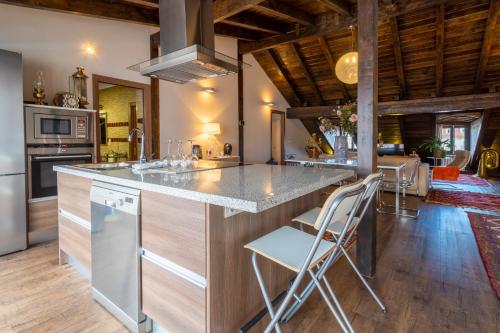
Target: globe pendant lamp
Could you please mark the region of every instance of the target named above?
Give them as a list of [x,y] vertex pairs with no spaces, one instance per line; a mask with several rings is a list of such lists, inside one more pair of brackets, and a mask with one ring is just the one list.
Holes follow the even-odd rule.
[[352,40],[352,51],[345,54],[337,61],[335,68],[335,72],[338,79],[344,83],[349,84],[356,84],[358,81],[358,52],[354,50],[354,39],[353,28],[351,25],[350,29],[353,35]]

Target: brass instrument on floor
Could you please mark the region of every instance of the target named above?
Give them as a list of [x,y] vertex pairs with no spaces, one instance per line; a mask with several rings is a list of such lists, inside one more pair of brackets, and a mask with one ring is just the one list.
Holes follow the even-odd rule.
[[488,170],[493,170],[498,168],[499,166],[499,154],[496,150],[492,149],[486,149],[488,150],[484,150],[481,154],[479,166],[478,171],[478,176],[482,178],[488,178]]

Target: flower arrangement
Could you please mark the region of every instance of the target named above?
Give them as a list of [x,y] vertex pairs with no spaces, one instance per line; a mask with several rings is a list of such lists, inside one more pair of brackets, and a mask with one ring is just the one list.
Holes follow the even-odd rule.
[[344,136],[347,135],[355,136],[357,132],[357,124],[358,118],[357,113],[357,103],[353,102],[338,107],[333,109],[334,114],[339,117],[339,126],[335,126],[329,118],[321,117],[317,119],[321,122],[319,128],[323,133],[330,132],[336,135]]

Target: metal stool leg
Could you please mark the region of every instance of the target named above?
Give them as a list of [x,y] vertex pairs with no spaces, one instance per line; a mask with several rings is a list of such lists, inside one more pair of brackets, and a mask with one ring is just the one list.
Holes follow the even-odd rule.
[[[271,319],[273,319],[275,315],[274,309],[271,301],[267,293],[260,270],[258,267],[256,254],[255,251],[252,255],[252,262],[255,273],[263,296],[264,300],[269,312]],[[274,326],[277,333],[281,333],[280,325],[277,322],[275,326]]]
[[342,247],[341,249],[343,252],[346,258],[352,267],[353,269],[372,296],[384,313],[388,312],[385,306],[373,290],[369,285],[366,280],[361,273],[360,273],[355,264],[350,257],[345,249]]
[[[346,323],[344,323],[342,319],[339,317],[337,312],[331,303],[316,276],[311,270],[308,270],[309,273],[314,283],[320,292],[320,293],[327,304],[327,305],[334,316],[345,333],[354,333],[354,331],[350,325],[348,321],[347,323],[348,328],[347,326],[346,328]],[[340,310],[343,312],[341,309]]]
[[326,286],[335,304],[346,325],[351,332],[354,332],[349,320],[340,304],[340,303],[335,295],[331,286],[327,280],[325,276],[323,276],[322,279]]
[[[293,316],[300,308],[305,302],[311,294],[315,287],[314,281],[310,281],[301,293],[300,296],[295,296],[296,300],[287,310],[282,317],[282,322],[286,322],[292,318]],[[325,260],[320,266],[318,270],[317,276],[320,280],[326,272],[329,267],[335,262],[339,255],[333,255],[333,254]]]

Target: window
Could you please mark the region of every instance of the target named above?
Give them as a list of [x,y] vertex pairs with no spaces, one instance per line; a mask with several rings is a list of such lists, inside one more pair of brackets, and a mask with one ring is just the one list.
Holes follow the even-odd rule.
[[450,146],[449,151],[452,155],[456,150],[469,150],[469,140],[468,125],[441,125],[439,135],[442,140],[449,140]]

